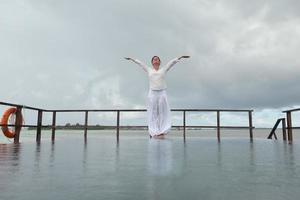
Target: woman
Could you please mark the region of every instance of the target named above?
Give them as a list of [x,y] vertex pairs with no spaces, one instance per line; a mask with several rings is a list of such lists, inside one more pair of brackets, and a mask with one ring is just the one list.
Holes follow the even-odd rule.
[[134,59],[129,57],[125,57],[125,59],[130,60],[142,67],[143,70],[148,73],[149,81],[149,90],[147,100],[147,113],[148,129],[150,137],[159,138],[164,138],[164,135],[170,131],[171,127],[171,111],[168,102],[166,90],[167,86],[166,87],[165,76],[172,66],[174,66],[181,58],[189,58],[189,56],[185,56],[177,57],[168,62],[164,67],[160,68],[160,64],[161,62],[159,56],[153,56],[151,60],[152,66],[151,68],[137,59]]

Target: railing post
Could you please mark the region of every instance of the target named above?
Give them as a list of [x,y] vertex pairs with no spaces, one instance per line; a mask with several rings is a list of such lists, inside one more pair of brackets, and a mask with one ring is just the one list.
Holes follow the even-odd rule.
[[252,126],[253,128],[252,121],[252,111],[248,111],[249,121],[249,131],[251,141],[253,138],[253,131]]
[[183,114],[183,135],[185,141],[186,135],[186,112],[184,109]]
[[54,141],[55,139],[56,124],[56,111],[53,111],[52,114],[52,135],[51,140]]
[[117,141],[119,141],[119,132],[120,118],[120,110],[117,110],[117,130],[116,131]]
[[292,134],[292,120],[291,111],[287,111],[286,115],[287,117],[287,124],[288,136],[288,140],[290,143],[293,139]]
[[85,119],[84,132],[84,138],[88,137],[87,136],[87,132],[88,126],[87,128],[88,124],[88,111],[85,111]]
[[22,107],[18,106],[16,112],[15,127],[15,131],[14,142],[15,144],[19,143],[20,132],[22,127],[21,124],[22,126]]
[[37,125],[36,142],[40,142],[41,138],[42,119],[43,112],[42,110],[38,110],[38,114]]
[[282,120],[282,130],[283,136],[283,140],[286,141],[286,121],[284,117]]
[[220,111],[217,111],[217,136],[219,142],[220,140]]

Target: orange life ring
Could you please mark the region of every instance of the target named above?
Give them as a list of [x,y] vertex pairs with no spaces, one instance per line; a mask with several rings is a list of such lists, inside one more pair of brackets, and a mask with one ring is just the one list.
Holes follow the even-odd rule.
[[[1,120],[2,128],[1,126],[2,131],[6,137],[10,138],[14,138],[15,134],[15,132],[14,132],[10,130],[9,130],[8,126],[7,126],[10,115],[14,114],[15,112],[16,114],[17,108],[13,107],[8,109],[4,112],[4,113]],[[22,120],[21,120],[23,123],[23,118],[21,114]]]

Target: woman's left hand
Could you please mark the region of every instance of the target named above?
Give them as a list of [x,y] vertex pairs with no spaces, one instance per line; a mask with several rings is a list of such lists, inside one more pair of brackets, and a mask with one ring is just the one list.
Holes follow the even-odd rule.
[[190,56],[183,56],[179,57],[179,59],[184,58],[190,58]]

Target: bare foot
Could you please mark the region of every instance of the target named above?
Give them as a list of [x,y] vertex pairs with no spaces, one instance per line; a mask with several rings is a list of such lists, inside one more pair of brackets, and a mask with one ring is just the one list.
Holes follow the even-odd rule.
[[166,134],[158,134],[160,135],[155,135],[152,137],[159,139],[164,139],[164,135]]

